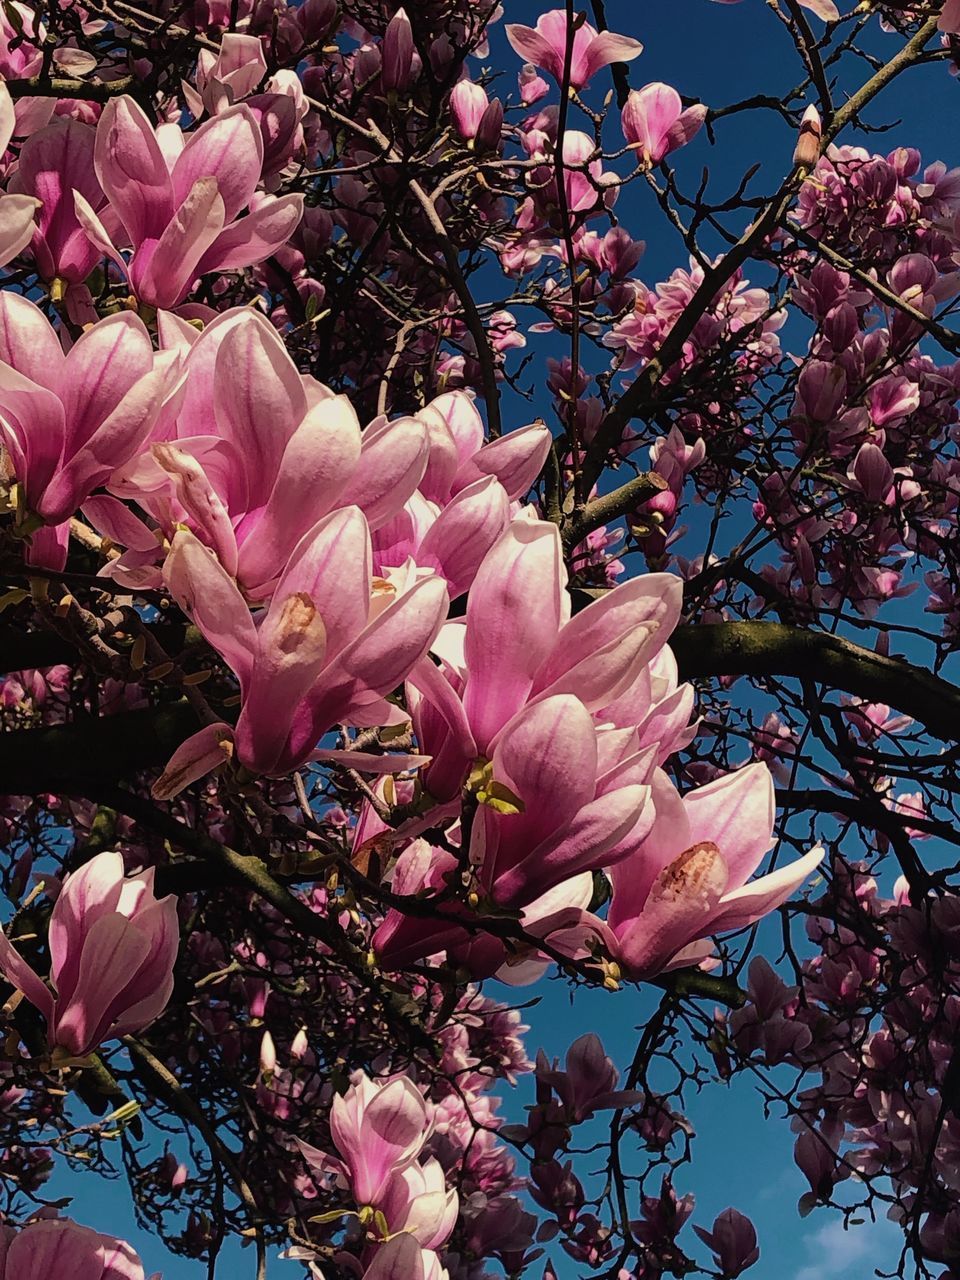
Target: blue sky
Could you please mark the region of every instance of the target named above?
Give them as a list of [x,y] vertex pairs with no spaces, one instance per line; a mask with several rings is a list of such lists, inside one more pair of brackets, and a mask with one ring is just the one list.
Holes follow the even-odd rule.
[[[760,1236],[761,1260],[750,1274],[760,1280],[864,1280],[877,1268],[890,1268],[899,1252],[899,1233],[887,1222],[845,1231],[837,1217],[816,1213],[801,1223],[795,1205],[806,1184],[792,1163],[792,1138],[785,1124],[765,1121],[760,1098],[743,1078],[729,1088],[718,1084],[691,1099],[688,1114],[697,1133],[694,1165],[677,1176],[677,1187],[697,1194],[696,1222],[709,1227],[715,1214],[732,1203],[753,1218]],[[634,87],[657,79],[671,82],[683,93],[714,105],[759,92],[778,94],[798,80],[784,32],[760,0],[724,6],[700,0],[606,0],[610,27],[642,38],[646,51],[630,70]],[[581,992],[572,1004],[561,983],[546,982],[521,994],[539,996],[539,1003],[526,1014],[530,1055],[541,1045],[552,1055],[561,1055],[572,1038],[586,1030],[598,1030],[609,1053],[624,1067],[629,1060],[637,1031],[655,1003],[650,994],[629,989],[616,994]],[[920,148],[925,159],[960,163],[960,155],[940,152],[958,135],[943,122],[957,119],[957,84],[940,65],[914,73],[870,110],[873,123],[904,118],[889,134],[865,142],[881,152],[906,143]],[[709,163],[717,183],[729,182],[754,160],[769,160],[778,174],[786,170],[795,137],[771,113],[753,113],[721,123],[715,154],[703,134],[676,159],[688,191],[695,186],[701,164]],[[148,1270],[162,1269],[166,1280],[201,1280],[206,1267],[171,1258],[154,1240],[135,1230],[123,1184],[67,1175],[56,1180],[55,1191],[76,1196],[71,1212],[81,1221],[125,1236],[140,1249]],[[645,218],[642,190],[623,198],[638,203],[628,221],[631,231],[649,242],[640,272],[650,284],[687,260],[676,234],[658,217]],[[505,46],[501,28],[494,31],[492,65],[509,69],[502,83],[510,87],[517,60]],[[251,1252],[226,1253],[221,1274],[231,1278],[255,1273]],[[507,20],[532,22],[543,6],[522,0],[507,0]],[[532,1101],[532,1085],[527,1079],[507,1101],[507,1111],[519,1119],[523,1105]],[[572,1280],[581,1273],[556,1250],[553,1255],[561,1280]],[[299,1275],[295,1264],[271,1262],[272,1276]],[[895,38],[874,33],[877,50],[894,49]]]

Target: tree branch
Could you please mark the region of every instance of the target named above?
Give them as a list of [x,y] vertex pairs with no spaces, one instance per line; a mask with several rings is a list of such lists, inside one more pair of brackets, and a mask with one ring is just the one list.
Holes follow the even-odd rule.
[[749,621],[678,627],[669,642],[678,662],[682,679],[736,675],[793,677],[815,681],[872,701],[881,701],[913,717],[935,735],[947,741],[960,741],[960,688],[901,659],[888,658],[836,636],[773,622]]
[[592,532],[605,524],[626,514],[667,487],[667,481],[656,472],[639,474],[621,487],[588,503],[580,512],[563,521],[562,530],[565,547],[569,549],[575,546]]
[[196,715],[185,701],[115,716],[97,717],[80,717],[66,724],[0,734],[0,776],[3,780],[4,794],[30,794],[83,784],[113,782],[145,769],[165,764],[171,754],[199,725]]

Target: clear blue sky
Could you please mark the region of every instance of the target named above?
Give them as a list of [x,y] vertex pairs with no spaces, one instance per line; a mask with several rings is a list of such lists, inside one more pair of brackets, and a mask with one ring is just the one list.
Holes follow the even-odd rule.
[[[845,1232],[836,1216],[818,1212],[801,1223],[795,1204],[806,1185],[792,1163],[792,1138],[786,1124],[765,1122],[761,1100],[745,1079],[730,1088],[718,1084],[692,1099],[688,1112],[697,1133],[694,1164],[677,1175],[677,1188],[697,1193],[696,1222],[709,1227],[715,1214],[732,1203],[753,1218],[760,1236],[761,1262],[748,1274],[759,1280],[866,1280],[876,1267],[889,1268],[897,1256],[899,1232],[886,1222]],[[683,93],[714,105],[759,92],[779,95],[799,79],[784,32],[760,0],[725,6],[702,0],[606,0],[610,27],[643,39],[646,51],[630,69],[634,87],[655,80],[671,82]],[[524,1016],[531,1025],[528,1041],[531,1057],[539,1046],[558,1056],[581,1031],[596,1029],[619,1066],[628,1064],[636,1034],[655,1002],[649,994],[628,989],[616,995],[582,992],[573,1004],[561,983],[546,982],[521,994],[540,997],[537,1007]],[[925,159],[960,163],[955,128],[945,129],[944,121],[957,121],[958,86],[942,65],[914,73],[869,112],[873,123],[904,119],[891,133],[864,143],[882,152],[902,144],[919,147]],[[677,160],[690,190],[703,164],[709,162],[715,181],[729,180],[754,160],[769,160],[778,174],[786,170],[795,138],[772,114],[753,113],[722,122],[715,153],[703,133]],[[83,1222],[124,1235],[140,1249],[148,1270],[162,1268],[165,1280],[201,1280],[206,1267],[174,1259],[134,1228],[123,1184],[108,1184],[91,1177],[59,1178],[56,1190],[76,1197],[72,1212]],[[687,260],[678,238],[653,210],[647,219],[642,203],[626,220],[631,231],[649,242],[640,272],[650,284]],[[501,27],[494,29],[492,65],[509,69],[502,83],[510,87],[517,60],[504,44]],[[237,1252],[224,1258],[223,1277],[254,1275],[253,1254]],[[532,22],[544,6],[523,0],[506,0],[506,20]],[[519,1119],[523,1105],[532,1101],[532,1084],[526,1079],[506,1102],[508,1113]],[[580,1273],[557,1248],[552,1254],[561,1280],[574,1280]],[[272,1276],[298,1275],[296,1264],[271,1262]],[[876,47],[893,49],[895,39],[876,32]],[[517,425],[533,416],[517,405]],[[640,187],[623,202],[643,201]]]

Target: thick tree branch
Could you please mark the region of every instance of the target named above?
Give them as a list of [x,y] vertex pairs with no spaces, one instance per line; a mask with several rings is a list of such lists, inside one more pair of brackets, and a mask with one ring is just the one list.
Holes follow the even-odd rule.
[[89,783],[112,782],[145,769],[165,764],[174,749],[200,726],[196,716],[186,701],[114,716],[78,718],[66,724],[0,734],[0,774],[5,794],[30,794]]
[[36,76],[27,78],[7,80],[7,87],[12,98],[16,100],[26,97],[54,97],[60,99],[79,99],[103,104],[121,95],[134,93],[139,83],[135,76],[127,76],[108,83],[65,77],[53,77]]
[[669,641],[679,664],[681,679],[737,675],[790,677],[811,680],[871,701],[881,701],[912,717],[946,742],[960,740],[960,688],[903,660],[885,657],[851,642],[829,634],[772,622],[750,621],[679,627]]

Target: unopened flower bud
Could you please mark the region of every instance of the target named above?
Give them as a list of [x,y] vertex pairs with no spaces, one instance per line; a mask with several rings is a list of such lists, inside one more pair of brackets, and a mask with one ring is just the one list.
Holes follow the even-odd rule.
[[804,169],[812,169],[819,159],[822,136],[822,125],[820,116],[815,106],[811,105],[806,110],[802,118],[799,135],[793,158],[794,165]]
[[268,1077],[272,1075],[277,1065],[277,1055],[274,1042],[269,1031],[265,1031],[261,1042],[260,1053],[260,1069],[263,1076]]

